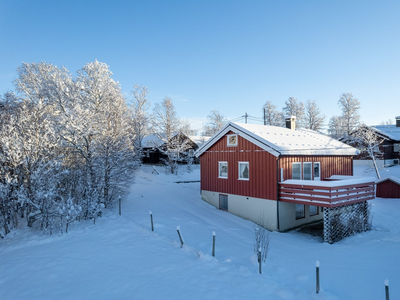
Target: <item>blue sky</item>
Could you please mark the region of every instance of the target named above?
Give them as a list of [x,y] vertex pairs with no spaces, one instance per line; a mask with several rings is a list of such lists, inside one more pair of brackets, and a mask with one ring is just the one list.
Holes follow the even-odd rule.
[[350,92],[361,101],[361,120],[368,124],[376,124],[400,114],[400,1],[289,1],[188,1],[60,1],[22,1],[0,0],[0,93],[12,90],[17,68],[24,62],[48,62],[58,66],[64,66],[73,74],[85,64],[96,59],[109,65],[115,80],[120,82],[124,94],[128,96],[135,84],[146,85],[150,91],[149,98],[154,105],[166,96],[171,97],[180,118],[189,120],[194,128],[200,128],[211,110],[218,110],[230,120],[248,113],[252,116],[261,117],[263,103],[271,100],[280,110],[290,95],[301,101],[316,100],[323,114],[327,116],[326,125],[331,116],[341,114],[336,102],[342,92]]

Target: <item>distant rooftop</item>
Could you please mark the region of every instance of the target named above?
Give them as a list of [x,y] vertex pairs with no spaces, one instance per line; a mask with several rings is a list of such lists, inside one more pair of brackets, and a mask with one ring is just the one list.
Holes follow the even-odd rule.
[[396,125],[376,125],[374,126],[369,126],[373,129],[378,133],[387,137],[392,140],[399,141],[400,141],[400,127],[396,127]]

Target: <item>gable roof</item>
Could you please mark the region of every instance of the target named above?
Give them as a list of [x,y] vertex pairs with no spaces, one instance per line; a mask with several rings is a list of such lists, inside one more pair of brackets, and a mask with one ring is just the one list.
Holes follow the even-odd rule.
[[248,140],[277,157],[281,155],[349,155],[351,156],[359,154],[358,150],[352,147],[323,134],[311,130],[301,129],[293,130],[282,127],[250,124],[233,123],[231,122],[227,124],[208,141],[197,150],[195,154],[198,157],[208,149],[221,138],[226,134],[231,131]]
[[164,144],[164,142],[161,138],[156,135],[146,135],[142,140],[141,146],[144,148],[150,148],[159,147]]
[[376,125],[374,126],[370,126],[370,128],[376,132],[378,134],[391,140],[398,141],[400,141],[400,127],[396,127],[396,125]]
[[[160,147],[166,143],[159,135],[153,134],[152,135],[148,135],[143,138],[141,144],[143,148],[155,148]],[[180,132],[176,134],[175,134],[173,138],[173,139],[178,138],[182,138],[182,139],[187,141],[191,146],[197,148],[199,144],[195,141],[194,142],[193,137],[186,136],[186,135]]]
[[376,184],[378,184],[382,182],[388,181],[388,180],[393,182],[399,185],[400,185],[400,178],[392,176],[385,178],[377,180],[376,179]]

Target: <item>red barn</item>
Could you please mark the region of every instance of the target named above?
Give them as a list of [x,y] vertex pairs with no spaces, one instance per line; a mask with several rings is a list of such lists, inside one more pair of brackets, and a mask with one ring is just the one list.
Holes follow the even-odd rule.
[[391,177],[383,179],[377,181],[376,184],[376,195],[377,197],[386,198],[400,198],[400,179],[395,177]]
[[[296,130],[287,128],[249,124],[228,123],[207,142],[196,151],[196,156],[200,157],[201,173],[201,198],[218,208],[255,222],[261,222],[270,230],[278,230],[283,231],[325,218],[323,208],[327,211],[336,207],[367,201],[374,198],[374,180],[348,177],[353,175],[353,156],[358,154],[359,150],[312,130]],[[324,181],[334,175],[347,175],[346,180],[334,181]],[[288,123],[294,128],[294,120]]]

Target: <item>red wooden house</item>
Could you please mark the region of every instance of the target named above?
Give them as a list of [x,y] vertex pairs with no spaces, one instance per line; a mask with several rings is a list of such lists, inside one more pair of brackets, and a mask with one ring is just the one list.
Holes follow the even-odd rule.
[[390,178],[381,179],[377,181],[376,182],[376,196],[382,198],[400,198],[400,178],[394,177],[388,177]]
[[[271,126],[248,124],[228,123],[206,143],[197,150],[195,155],[200,157],[201,173],[201,198],[214,206],[255,222],[261,222],[270,230],[285,231],[298,226],[326,218],[325,228],[330,228],[332,219],[338,220],[336,208],[361,203],[366,209],[366,201],[374,198],[374,180],[348,177],[353,175],[352,158],[357,155],[358,150],[322,134],[309,130],[294,130],[294,118],[288,123],[293,129]],[[327,181],[332,175],[347,175],[344,180],[334,181]],[[335,241],[325,229],[325,241]]]

